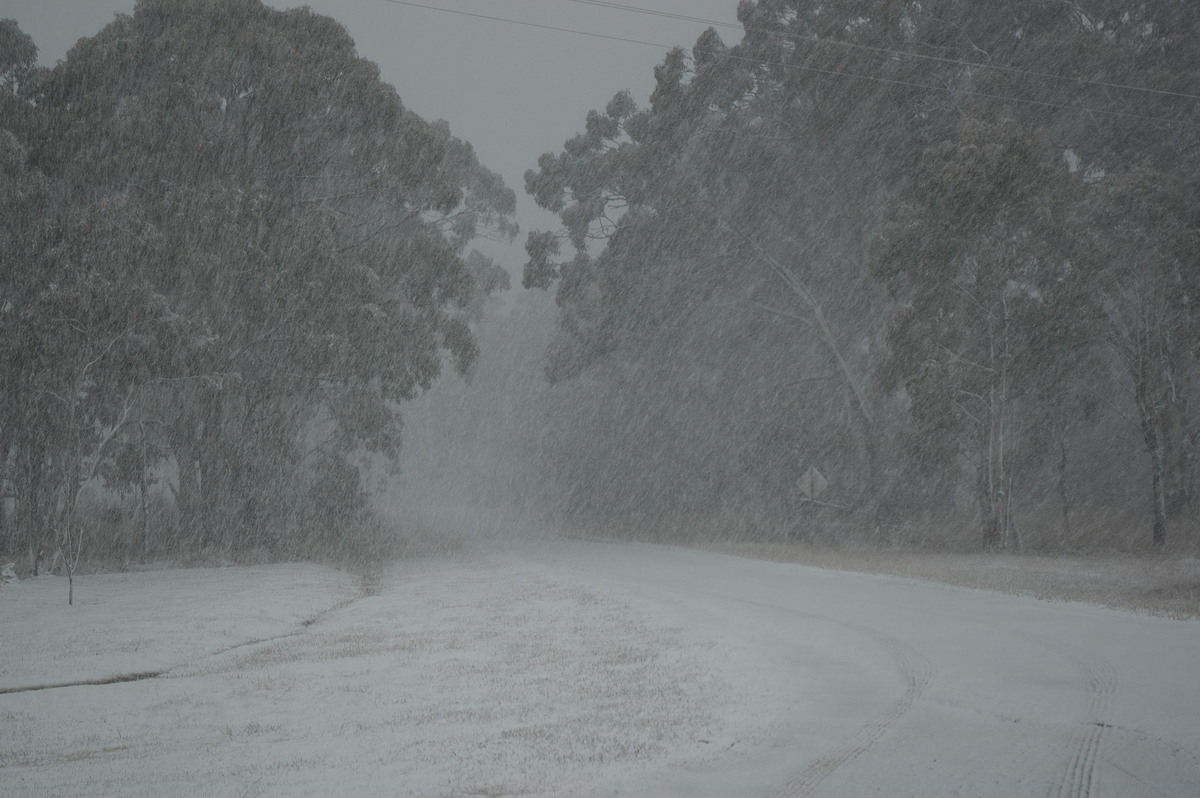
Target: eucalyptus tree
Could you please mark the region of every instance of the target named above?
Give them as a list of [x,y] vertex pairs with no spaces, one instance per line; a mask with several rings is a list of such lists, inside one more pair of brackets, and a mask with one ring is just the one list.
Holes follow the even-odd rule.
[[[905,22],[894,3],[880,15],[864,13],[862,3],[758,2],[738,6],[746,34],[739,44],[727,47],[711,29],[700,37],[690,54],[676,49],[656,70],[657,86],[646,109],[638,109],[627,94],[618,94],[604,111],[588,114],[586,130],[527,176],[527,189],[543,207],[560,214],[563,232],[530,234],[525,285],[545,287],[557,282],[561,335],[549,353],[549,376],[554,380],[628,361],[617,401],[627,403],[642,390],[653,420],[639,407],[627,408],[633,442],[663,440],[645,470],[657,476],[677,472],[651,494],[696,494],[719,506],[724,491],[735,505],[765,505],[775,515],[791,515],[803,499],[795,482],[808,466],[817,465],[833,477],[835,503],[860,512],[869,522],[899,474],[886,445],[894,430],[895,403],[871,389],[873,369],[883,355],[887,299],[869,274],[870,237],[913,156],[912,140],[946,126],[935,99],[906,85],[918,68],[906,60],[881,58],[876,49],[903,35]],[[654,482],[640,475],[626,480],[629,495]]]
[[1143,165],[1106,177],[1102,183],[1090,187],[1075,220],[1078,263],[1085,269],[1092,286],[1092,301],[1098,310],[1097,336],[1115,353],[1136,411],[1134,418],[1147,455],[1150,475],[1152,538],[1154,545],[1165,545],[1170,529],[1186,534],[1183,522],[1194,521],[1196,423],[1190,403],[1197,386],[1197,359],[1200,355],[1200,315],[1195,307],[1200,288],[1200,172],[1195,161],[1187,168],[1162,171]]
[[1112,114],[1088,121],[1096,133],[1074,176],[1083,185],[1071,232],[1077,245],[1074,263],[1088,275],[1091,302],[1098,310],[1095,337],[1114,353],[1144,451],[1149,483],[1151,541],[1156,545],[1195,537],[1197,528],[1194,455],[1198,431],[1191,401],[1200,384],[1196,358],[1200,356],[1200,320],[1195,307],[1200,285],[1200,103],[1195,88],[1200,80],[1200,8],[1186,3],[1156,2],[1115,9],[1086,18],[1100,54],[1095,57],[1107,83],[1138,87],[1141,91],[1110,89],[1121,101]]
[[52,557],[71,575],[80,558],[84,532],[76,508],[80,491],[112,453],[113,443],[133,411],[140,388],[161,366],[164,351],[175,343],[175,326],[165,300],[134,265],[161,258],[161,239],[138,205],[119,195],[89,197],[77,203],[61,203],[54,184],[31,155],[34,144],[45,140],[49,130],[40,93],[46,75],[35,66],[36,48],[12,23],[2,25],[6,42],[2,102],[11,128],[0,132],[4,180],[0,195],[4,265],[0,285],[0,333],[5,390],[4,415],[0,425],[0,456],[8,486],[16,498],[18,525],[24,528],[32,568],[36,572],[45,558]]
[[[984,7],[964,0],[881,0],[741,2],[742,42],[728,47],[710,30],[688,51],[674,50],[656,70],[657,86],[646,109],[623,94],[587,117],[584,131],[526,175],[526,190],[563,222],[561,231],[530,234],[525,286],[556,289],[560,331],[546,361],[550,380],[578,383],[588,423],[610,412],[609,423],[574,427],[580,443],[562,453],[580,495],[612,484],[605,500],[650,502],[694,493],[691,508],[709,512],[722,492],[767,497],[777,513],[796,510],[795,478],[814,458],[833,472],[834,501],[865,510],[889,503],[929,503],[912,488],[922,462],[941,466],[940,505],[952,507],[963,486],[977,497],[980,539],[986,546],[1017,545],[1015,514],[1037,500],[1043,473],[1053,466],[1065,513],[1068,434],[1086,438],[1071,420],[1114,392],[1103,367],[1117,312],[1096,280],[1113,273],[1112,257],[1133,234],[1098,211],[1128,171],[1141,163],[1177,180],[1183,208],[1195,175],[1196,10],[1183,3],[1017,2]],[[1175,233],[1189,229],[1187,209],[1166,214]],[[1114,246],[1082,247],[1090,225]],[[1191,421],[1170,422],[1178,441],[1190,441]],[[1186,447],[1179,443],[1159,458],[1184,464]],[[920,444],[906,456],[897,444],[906,439]],[[623,474],[619,459],[632,453],[634,465]],[[1058,439],[1056,465],[1046,439]],[[1167,414],[1183,419],[1186,403]]]
[[[942,452],[939,463],[954,463],[967,437],[985,545],[1015,545],[1013,484],[1017,456],[1038,451],[1047,424],[1057,425],[1065,459],[1064,421],[1072,406],[1080,408],[1120,393],[1099,370],[1079,367],[1118,354],[1149,458],[1154,501],[1153,540],[1163,543],[1167,519],[1178,519],[1189,503],[1191,422],[1187,417],[1194,329],[1187,301],[1196,264],[1187,218],[1196,218],[1196,144],[1200,119],[1194,94],[1200,15],[1182,4],[1163,2],[1125,6],[1109,3],[1017,4],[1003,13],[943,17],[979,49],[938,54],[961,67],[961,124],[925,148],[912,180],[890,212],[875,266],[902,306],[890,329],[892,379],[903,384],[925,450]],[[1060,493],[1066,507],[1065,462],[1059,460]],[[1034,474],[1040,465],[1025,458]]]
[[459,369],[469,368],[477,353],[466,310],[480,286],[462,258],[469,241],[484,227],[512,236],[514,197],[443,124],[429,124],[408,110],[338,23],[304,9],[276,11],[255,0],[140,0],[134,11],[74,47],[45,80],[41,95],[50,131],[35,151],[40,165],[74,205],[116,197],[139,208],[162,241],[160,255],[125,261],[129,274],[146,280],[163,298],[180,334],[143,398],[173,455],[178,474],[174,488],[183,525],[199,543],[278,543],[307,489],[323,475],[345,479],[347,456],[360,447],[394,456],[400,440],[399,402],[432,384],[447,351]]
[[[50,231],[43,214],[49,198],[49,186],[44,174],[29,159],[29,135],[37,124],[38,109],[32,99],[38,75],[36,46],[13,20],[0,20],[0,396],[0,497],[0,524],[5,525],[4,544],[5,553],[14,553],[22,536],[34,569],[47,543],[45,539],[49,523],[49,480],[43,478],[47,462],[28,448],[28,437],[34,428],[29,417],[34,407],[24,376],[26,369],[25,302],[38,292],[38,277],[32,265],[34,254],[47,245]],[[15,523],[8,525],[7,496],[15,498]]]
[[69,604],[73,597],[73,574],[82,558],[86,531],[78,507],[80,494],[116,452],[116,442],[141,412],[142,393],[165,372],[173,349],[186,335],[166,299],[147,278],[127,270],[128,262],[145,262],[161,257],[161,240],[137,207],[114,195],[73,209],[61,220],[62,230],[38,260],[40,289],[22,302],[22,389],[28,396],[31,415],[23,444],[28,455],[50,466],[47,482],[54,488],[52,518],[56,558],[70,580]]
[[985,547],[1018,548],[1019,542],[1013,518],[1015,466],[1023,444],[1028,447],[1043,414],[1044,393],[1063,393],[1062,358],[1072,356],[1073,317],[1079,312],[1078,270],[1072,270],[1062,237],[1064,191],[1053,192],[1054,185],[1066,181],[1047,167],[1040,143],[1011,116],[991,122],[965,119],[957,137],[927,149],[918,167],[911,188],[891,211],[874,272],[888,283],[899,306],[889,330],[888,378],[905,389],[923,458],[946,465],[965,457],[973,472]]

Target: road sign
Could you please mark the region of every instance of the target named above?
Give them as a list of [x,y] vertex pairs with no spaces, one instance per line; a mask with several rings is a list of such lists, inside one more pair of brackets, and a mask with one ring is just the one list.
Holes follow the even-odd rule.
[[813,501],[817,500],[826,489],[829,484],[827,480],[815,466],[810,466],[798,481],[798,487],[802,495],[807,499]]

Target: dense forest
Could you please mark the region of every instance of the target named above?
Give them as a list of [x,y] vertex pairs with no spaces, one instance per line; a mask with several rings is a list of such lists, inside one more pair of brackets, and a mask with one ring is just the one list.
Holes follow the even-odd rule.
[[527,191],[561,219],[562,230],[530,234],[524,285],[555,290],[559,331],[547,354],[546,377],[564,388],[549,399],[555,442],[545,454],[550,473],[562,475],[571,513],[651,529],[711,524],[718,533],[817,535],[1004,548],[1195,543],[1195,425],[1188,403],[1197,386],[1200,192],[1200,8],[1189,2],[890,0],[762,0],[738,5],[745,36],[730,47],[710,28],[689,51],[672,51],[655,71],[657,86],[645,108],[621,92],[557,153],[546,154],[526,177]]
[[[368,472],[391,474],[409,438],[420,452],[398,479],[485,506],[542,509],[569,523],[645,536],[679,533],[999,549],[1194,548],[1198,542],[1193,395],[1200,386],[1200,30],[1200,9],[1187,0],[1015,0],[991,5],[961,0],[742,0],[740,42],[728,45],[713,28],[663,59],[644,107],[626,90],[582,120],[584,130],[527,172],[525,191],[562,226],[527,234],[523,290],[500,314],[490,296],[508,288],[507,272],[470,247],[480,234],[514,238],[515,195],[445,126],[409,112],[337,22],[305,10],[276,11],[255,0],[139,0],[135,11],[78,43],[55,68],[38,67],[36,45],[12,21],[0,21],[0,523],[0,554],[71,571],[114,525],[80,502],[87,488],[123,497],[125,558],[161,549],[294,551],[313,544],[347,546],[369,526]],[[448,364],[467,374],[473,379],[435,381]]]
[[477,161],[471,146],[407,110],[337,22],[305,10],[275,11],[254,0],[141,0],[131,16],[120,16],[94,37],[81,40],[53,70],[36,66],[36,46],[12,21],[0,23],[0,169],[0,250],[4,259],[0,287],[0,468],[7,499],[0,536],[5,552],[26,555],[30,569],[77,566],[88,542],[101,545],[102,521],[77,506],[89,484],[140,498],[145,525],[150,497],[170,505],[172,520],[141,530],[140,551],[256,549],[279,552],[315,544],[351,545],[368,507],[360,470],[363,457],[395,458],[401,438],[400,402],[429,387],[447,360],[466,370],[479,353],[471,327],[486,293],[508,284],[505,272],[467,246],[483,230],[513,236],[515,194]]

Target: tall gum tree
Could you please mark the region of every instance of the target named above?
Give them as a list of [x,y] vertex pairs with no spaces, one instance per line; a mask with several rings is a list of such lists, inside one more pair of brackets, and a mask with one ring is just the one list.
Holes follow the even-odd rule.
[[47,75],[33,64],[37,48],[10,22],[0,26],[7,46],[0,97],[10,129],[0,131],[0,160],[5,178],[0,194],[0,242],[5,256],[0,284],[5,410],[0,423],[0,449],[7,491],[14,491],[17,525],[24,528],[31,568],[36,573],[44,561],[55,561],[71,575],[81,556],[85,532],[77,507],[80,493],[112,452],[114,442],[136,410],[143,390],[163,365],[164,351],[177,344],[176,329],[164,300],[135,265],[162,258],[161,239],[138,204],[120,195],[83,198],[77,203],[58,203],[54,183],[32,159],[29,144],[42,141],[49,131],[40,94]]
[[[690,51],[674,51],[656,69],[656,89],[644,110],[623,94],[586,118],[584,131],[526,175],[526,191],[559,216],[563,229],[529,236],[525,285],[556,288],[560,333],[548,354],[548,374],[559,383],[579,380],[581,394],[605,392],[621,410],[600,441],[584,431],[573,451],[593,456],[572,469],[576,497],[611,484],[610,500],[712,495],[736,483],[784,514],[796,508],[795,478],[811,460],[831,461],[837,499],[865,509],[879,502],[950,509],[963,489],[978,497],[984,544],[1017,546],[1016,510],[1043,497],[1046,472],[1054,468],[1062,507],[1069,505],[1066,452],[1090,435],[1069,420],[1094,397],[1114,394],[1101,369],[1080,367],[1108,336],[1079,255],[1071,255],[1071,212],[1090,187],[1143,161],[1162,173],[1193,173],[1196,7],[1167,0],[1138,4],[1028,0],[985,6],[965,0],[765,0],[738,5],[745,36],[732,47],[707,31]],[[895,444],[908,437],[973,464],[930,484]],[[922,376],[901,343],[943,343]],[[904,250],[903,236],[924,263],[870,265],[879,251]],[[1118,463],[1087,464],[1086,470],[1120,480]],[[647,464],[622,477],[620,457]],[[964,202],[946,202],[935,195],[944,189]],[[868,244],[882,233],[886,244],[873,253]],[[926,266],[947,280],[932,287]],[[899,383],[922,395],[885,390]]]
[[[727,47],[711,29],[689,51],[674,50],[655,71],[656,85],[648,108],[638,109],[624,93],[587,117],[585,132],[539,160],[539,169],[527,175],[527,189],[543,207],[560,214],[563,231],[530,235],[526,286],[557,286],[561,335],[549,354],[549,376],[561,380],[616,357],[644,358],[648,342],[674,354],[666,362],[694,360],[727,379],[717,381],[724,394],[684,380],[668,396],[709,395],[712,405],[740,401],[738,413],[691,423],[727,426],[737,468],[731,481],[757,483],[753,491],[777,514],[791,514],[802,500],[795,481],[809,464],[831,472],[839,501],[870,521],[901,473],[885,454],[895,418],[891,400],[871,390],[872,373],[884,351],[887,299],[870,277],[867,244],[906,168],[915,162],[913,139],[935,137],[946,125],[943,98],[913,83],[921,65],[913,60],[881,57],[882,49],[910,42],[914,21],[934,18],[917,4],[884,3],[742,2],[738,14],[746,33],[739,44]],[[562,259],[558,248],[569,241],[574,255]],[[709,451],[700,457],[709,462],[723,456]]]
[[1018,452],[1036,428],[1035,390],[1062,391],[1056,354],[1068,351],[1068,327],[1056,322],[1079,309],[1070,304],[1078,289],[1059,232],[1062,226],[1061,200],[1051,188],[1066,175],[1046,162],[1045,148],[1014,119],[1006,116],[994,121],[965,119],[958,137],[925,150],[911,189],[891,212],[874,265],[876,275],[888,284],[900,308],[890,325],[887,379],[904,387],[923,456],[944,466],[961,456],[971,465],[984,545],[988,548],[1020,548],[1014,517],[1014,473]]
[[[924,149],[923,163],[892,214],[878,271],[904,304],[891,331],[892,369],[901,363],[914,421],[927,447],[959,440],[964,418],[977,430],[975,469],[985,544],[1003,546],[1012,517],[996,510],[1011,506],[996,495],[996,485],[1009,486],[1015,452],[1046,447],[1036,440],[1047,415],[1062,416],[1065,396],[1113,407],[1114,386],[1095,370],[1077,369],[1080,358],[1105,359],[1100,349],[1117,353],[1148,458],[1153,498],[1153,541],[1161,545],[1171,522],[1181,521],[1190,502],[1192,422],[1188,419],[1187,398],[1195,379],[1189,352],[1194,333],[1187,297],[1193,294],[1194,246],[1188,238],[1195,212],[1196,144],[1200,131],[1194,94],[1200,15],[1192,5],[1167,2],[1134,4],[1080,2],[1069,4],[1015,3],[998,15],[982,11],[968,19],[961,4],[939,3],[941,23],[930,28],[969,37],[975,48],[936,56],[955,65],[964,124]],[[1013,331],[1005,306],[999,315],[977,295],[982,283],[972,277],[969,293],[958,276],[992,260],[998,230],[1027,254],[1001,264],[1000,275],[1017,286],[1034,286],[1046,315],[1023,358],[1040,376],[1014,395],[1009,370],[996,368],[993,358],[968,357],[966,370],[953,368],[953,358],[964,356],[962,333],[974,323],[976,341],[1006,341],[999,351],[1013,353],[1007,333],[997,338],[991,319],[1003,319],[1000,331]],[[1008,138],[1001,129],[980,137],[977,126],[1004,113],[1028,135],[1035,164],[1010,152],[994,159]],[[990,375],[984,391],[966,387],[964,377]],[[959,405],[953,397],[964,390],[983,414]],[[965,317],[962,301],[968,295],[977,308],[975,317]],[[1066,507],[1065,464],[1059,460],[1060,492]],[[1040,279],[1031,279],[1021,264],[1039,264]],[[1013,429],[1015,410],[1026,420]],[[1058,424],[1063,459],[1067,448]]]
[[445,125],[429,124],[406,109],[338,23],[304,9],[276,12],[256,0],[140,0],[131,16],[120,16],[96,36],[79,42],[45,82],[41,97],[52,131],[33,148],[37,162],[73,203],[116,194],[140,206],[164,242],[164,257],[130,266],[156,287],[186,331],[150,401],[176,464],[178,509],[185,528],[198,543],[274,545],[296,520],[295,509],[312,481],[360,448],[393,456],[400,441],[400,402],[431,386],[447,351],[460,369],[468,368],[478,352],[470,330],[469,307],[483,286],[463,259],[468,242],[485,230],[511,237],[515,197]]
[[1166,543],[1170,529],[1183,533],[1194,509],[1194,456],[1196,429],[1189,402],[1197,381],[1196,361],[1200,353],[1200,317],[1195,306],[1200,293],[1200,192],[1195,172],[1137,167],[1124,173],[1111,175],[1089,187],[1075,222],[1077,263],[1088,275],[1093,287],[1092,300],[1101,312],[1097,334],[1116,355],[1128,380],[1151,475],[1152,541],[1157,547]]
[[[36,433],[45,428],[35,423],[38,404],[31,390],[28,325],[33,314],[27,307],[44,287],[34,264],[38,253],[48,247],[52,237],[46,210],[51,192],[45,174],[30,160],[29,139],[41,122],[35,100],[38,76],[36,44],[13,20],[0,20],[0,374],[0,393],[0,481],[6,497],[0,505],[0,521],[5,551],[14,553],[20,544],[26,549],[31,568],[36,572],[43,554],[48,554],[52,484],[44,439]],[[7,491],[13,491],[14,517],[8,518]]]
[[[787,48],[778,40],[727,47],[711,29],[700,37],[690,54],[674,50],[655,71],[657,87],[643,110],[624,92],[587,117],[585,132],[567,142],[561,154],[546,154],[526,177],[526,188],[544,208],[560,213],[562,232],[530,234],[526,287],[557,287],[561,334],[548,355],[551,380],[569,379],[586,370],[624,362],[624,376],[610,375],[626,403],[642,392],[656,419],[630,441],[660,441],[646,456],[651,474],[676,473],[659,495],[694,497],[686,511],[743,513],[755,506],[776,517],[790,513],[798,497],[794,482],[806,465],[817,464],[835,474],[844,499],[860,506],[877,487],[879,427],[867,387],[871,342],[882,330],[863,323],[875,293],[845,291],[846,284],[866,280],[866,262],[855,252],[858,224],[873,213],[869,203],[857,206],[849,182],[831,192],[826,157],[834,135],[806,137],[780,117],[802,89],[786,81],[780,58]],[[627,415],[637,430],[647,413],[634,403]],[[556,257],[567,242],[574,253],[568,260]],[[664,396],[653,399],[650,380],[658,383]]]

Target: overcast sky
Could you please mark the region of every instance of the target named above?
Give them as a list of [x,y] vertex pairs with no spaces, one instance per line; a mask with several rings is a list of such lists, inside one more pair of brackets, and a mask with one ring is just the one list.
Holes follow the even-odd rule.
[[[577,0],[413,0],[417,4],[466,13],[448,13],[387,0],[312,0],[307,3],[280,1],[268,3],[277,7],[308,6],[345,24],[362,54],[380,65],[383,79],[396,87],[406,105],[427,119],[447,119],[454,134],[473,143],[483,163],[501,174],[518,195],[522,234],[507,253],[497,253],[514,272],[522,265],[524,231],[555,225],[553,218],[539,212],[523,191],[523,174],[543,152],[561,149],[563,142],[581,129],[588,109],[602,108],[617,90],[630,89],[639,103],[644,103],[653,87],[653,70],[671,44],[690,47],[707,25]],[[0,17],[13,18],[32,36],[46,65],[55,64],[80,37],[93,35],[118,13],[132,13],[135,0],[0,0]],[[623,0],[615,5],[726,23],[716,29],[728,44],[741,40],[736,21],[737,0]],[[507,18],[545,27],[508,23],[466,14]],[[546,28],[566,28],[598,35],[580,35]],[[659,46],[618,41],[600,36],[637,40]]]

